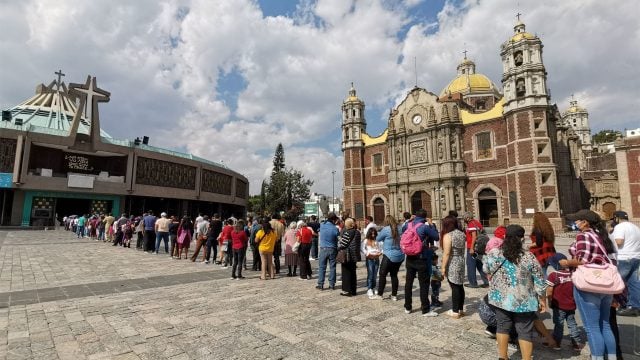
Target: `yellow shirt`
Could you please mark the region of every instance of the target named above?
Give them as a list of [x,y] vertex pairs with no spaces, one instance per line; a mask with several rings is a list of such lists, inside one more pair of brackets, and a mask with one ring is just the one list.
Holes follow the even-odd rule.
[[275,245],[277,237],[277,233],[273,230],[268,234],[266,236],[264,232],[261,228],[256,234],[256,241],[261,239],[259,243],[259,252],[274,253]]

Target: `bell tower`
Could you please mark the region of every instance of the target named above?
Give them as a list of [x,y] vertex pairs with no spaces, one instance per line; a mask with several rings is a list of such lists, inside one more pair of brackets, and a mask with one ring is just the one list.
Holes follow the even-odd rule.
[[547,106],[549,98],[546,83],[546,72],[542,58],[542,42],[537,36],[525,31],[525,24],[520,21],[520,13],[514,29],[514,34],[509,40],[502,44],[500,54],[502,59],[503,69],[502,83],[504,91],[504,113],[531,106]]
[[507,133],[507,185],[509,193],[509,205],[512,218],[530,218],[535,211],[543,212],[550,218],[559,218],[563,208],[558,189],[558,172],[554,157],[558,155],[555,149],[556,118],[549,103],[550,98],[546,86],[546,72],[542,58],[542,42],[537,36],[525,31],[525,26],[518,13],[513,35],[501,45],[501,56],[503,67],[502,83],[504,91],[503,115],[506,121]]
[[356,91],[352,82],[349,92],[349,95],[342,105],[342,151],[351,148],[363,147],[362,136],[366,128],[366,122],[364,116],[365,103],[356,96]]

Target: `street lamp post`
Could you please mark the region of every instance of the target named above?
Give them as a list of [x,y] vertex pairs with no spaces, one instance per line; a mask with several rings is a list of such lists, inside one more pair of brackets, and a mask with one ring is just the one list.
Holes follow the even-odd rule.
[[331,211],[335,212],[335,196],[334,192],[335,182],[335,175],[336,171],[334,170],[332,170],[332,207]]

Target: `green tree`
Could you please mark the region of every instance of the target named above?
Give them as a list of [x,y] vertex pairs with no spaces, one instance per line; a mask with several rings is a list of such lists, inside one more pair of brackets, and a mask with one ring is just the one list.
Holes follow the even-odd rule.
[[609,143],[615,141],[617,137],[622,136],[621,132],[616,130],[604,129],[606,130],[602,130],[595,134],[592,138],[593,143],[596,144]]
[[278,144],[274,155],[273,168],[270,179],[268,183],[263,183],[263,188],[265,203],[265,209],[272,213],[276,213],[285,212],[285,217],[288,220],[295,220],[304,210],[304,201],[308,199],[313,181],[305,179],[303,174],[299,171],[292,168],[286,168],[284,159],[284,150],[282,144]]

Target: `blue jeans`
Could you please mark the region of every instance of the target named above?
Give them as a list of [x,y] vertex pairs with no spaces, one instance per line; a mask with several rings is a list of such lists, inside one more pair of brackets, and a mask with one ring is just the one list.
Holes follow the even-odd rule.
[[619,260],[617,266],[618,270],[626,285],[628,290],[628,306],[633,308],[640,309],[640,259],[633,259],[629,260]]
[[158,253],[160,248],[160,245],[161,241],[164,241],[165,252],[169,254],[169,232],[162,232],[158,231],[157,233],[156,231],[156,237],[155,252]]
[[575,317],[575,311],[566,311],[555,308],[553,308],[553,324],[554,322],[553,336],[557,343],[560,344],[563,337],[564,329],[564,322],[566,321],[570,336],[572,340],[576,343],[581,343],[580,333]]
[[317,286],[324,287],[325,275],[327,263],[327,259],[329,263],[329,286],[334,288],[336,280],[336,260],[337,248],[321,247],[319,253],[319,266]]
[[469,252],[467,251],[466,261],[467,273],[468,280],[470,285],[474,286],[478,286],[476,274],[476,270],[479,272],[482,280],[485,285],[488,285],[488,281],[487,277],[482,268],[483,265],[481,261],[471,256]]
[[612,295],[586,292],[574,288],[574,298],[586,331],[590,350],[593,359],[604,359],[604,355],[607,354],[609,360],[616,359],[616,342],[609,323],[609,319],[611,310]]
[[366,259],[367,273],[367,288],[370,289],[375,289],[376,285],[376,278],[380,263],[380,261],[377,257],[377,259]]

